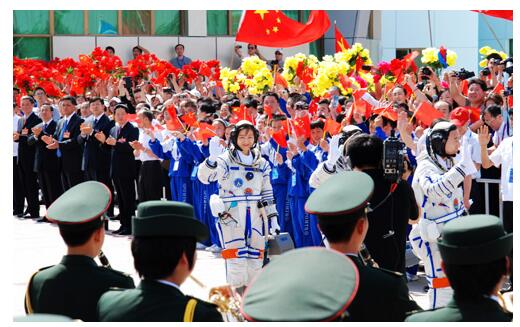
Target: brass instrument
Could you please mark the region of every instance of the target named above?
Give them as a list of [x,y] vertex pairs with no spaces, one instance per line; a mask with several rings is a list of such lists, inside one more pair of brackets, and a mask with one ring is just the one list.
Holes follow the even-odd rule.
[[500,303],[499,303],[503,310],[507,313],[513,313],[513,292],[507,292],[502,294],[498,292],[497,296],[499,300]]
[[[214,287],[209,290],[208,298],[210,302],[216,305],[218,310],[221,314],[224,321],[229,322],[241,322],[245,321],[245,320],[240,311],[241,303],[241,297],[232,287],[228,285]],[[199,286],[204,289],[207,289],[207,286],[206,286],[196,278],[191,275],[189,277]]]

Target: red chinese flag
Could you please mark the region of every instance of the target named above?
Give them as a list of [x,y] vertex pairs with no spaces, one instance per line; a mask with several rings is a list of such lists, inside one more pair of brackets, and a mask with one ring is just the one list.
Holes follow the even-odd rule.
[[288,83],[285,79],[280,73],[276,72],[275,73],[275,77],[274,81],[275,85],[280,85],[285,88],[288,88]]
[[353,94],[354,102],[352,106],[353,106],[353,110],[348,114],[352,116],[354,111],[363,113],[364,115],[367,119],[371,116],[373,107],[369,103],[362,99],[362,96],[366,93],[366,89],[360,89],[353,92]]
[[307,23],[303,24],[289,18],[279,10],[246,10],[236,36],[236,41],[239,41],[263,46],[287,48],[309,43],[319,38],[328,30],[330,23],[327,13],[323,10],[312,10]]
[[206,140],[216,135],[215,131],[212,129],[211,125],[201,122],[203,123],[199,123],[199,127],[194,133],[195,138],[200,141]]
[[180,117],[180,118],[185,124],[191,127],[197,125],[197,118],[195,113],[191,112],[187,113]]
[[382,107],[376,108],[372,110],[372,114],[376,114],[387,118],[394,121],[397,121],[397,117],[398,117],[397,113],[393,108],[393,104],[391,103],[386,107]]
[[314,98],[316,99],[311,100],[311,102],[309,104],[309,109],[308,107],[309,113],[312,117],[313,116],[315,115],[318,109],[318,99]]
[[434,108],[430,103],[426,102],[422,102],[417,108],[414,114],[416,119],[420,121],[424,124],[428,126],[430,126],[434,119],[443,118],[443,114]]
[[310,120],[309,116],[305,116],[302,118],[296,118],[291,120],[291,123],[293,127],[296,137],[305,136],[306,138],[310,137]]
[[172,131],[181,129],[185,129],[177,115],[176,109],[174,105],[169,105],[166,110],[169,116],[170,116],[170,121],[169,119],[166,123],[166,127],[168,130],[172,130]]
[[463,107],[466,109],[470,112],[470,121],[473,123],[479,120],[480,120],[481,113],[480,108],[476,108],[467,106],[468,107]]
[[468,82],[467,80],[463,80],[461,83],[461,93],[466,96],[467,96],[468,92]]
[[476,12],[490,16],[494,17],[501,18],[512,21],[513,19],[513,10],[471,10],[475,12]]
[[508,98],[508,102],[509,108],[513,108],[513,95],[510,95]]
[[272,107],[266,104],[266,106],[265,104],[263,108],[264,110],[264,114],[266,114],[267,115],[269,120],[273,119],[272,118],[272,114],[273,110]]
[[171,105],[167,107],[167,111],[169,115],[172,120],[177,119],[177,113],[176,109],[174,105]]
[[502,93],[505,89],[503,85],[501,84],[503,83],[498,83],[498,85],[493,89],[491,93],[495,94],[502,95]]
[[287,141],[286,137],[287,133],[285,132],[283,128],[278,131],[279,132],[275,132],[272,134],[272,138],[280,147],[284,148],[287,148]]
[[336,41],[335,45],[336,49],[336,53],[344,51],[350,48],[350,46],[337,27],[335,23],[334,25],[335,31],[335,41]]
[[325,121],[324,132],[328,132],[331,136],[334,135],[338,134],[341,129],[341,124],[332,119],[328,119]]
[[254,121],[252,117],[248,114],[247,109],[242,103],[240,107],[236,107],[232,108],[232,116],[230,120],[231,123],[235,124],[240,121],[243,120],[247,120],[254,124]]
[[348,77],[347,75],[340,75],[339,78],[339,80],[344,89],[347,90],[347,89],[352,87],[352,83]]

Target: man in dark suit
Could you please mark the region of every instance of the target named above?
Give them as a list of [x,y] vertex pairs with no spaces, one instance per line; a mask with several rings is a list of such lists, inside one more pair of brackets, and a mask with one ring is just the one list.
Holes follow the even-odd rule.
[[52,138],[45,136],[41,138],[47,144],[49,149],[57,149],[56,154],[60,161],[62,174],[62,184],[65,191],[74,186],[82,182],[84,178],[81,168],[83,153],[83,148],[78,142],[78,137],[80,133],[80,126],[83,121],[76,113],[76,107],[77,103],[75,98],[71,96],[64,96],[59,103],[63,116],[58,123],[57,128]]
[[[55,150],[48,149],[46,144],[41,139],[43,135],[51,136],[54,134],[57,124],[53,119],[53,107],[48,104],[40,105],[40,118],[44,121],[31,129],[33,133],[28,139],[28,144],[36,144],[36,150],[34,166],[34,172],[36,172],[38,176],[38,180],[43,196],[44,203],[47,209],[63,192],[60,178],[59,161]],[[43,222],[47,219],[43,218]]]
[[36,313],[57,314],[88,322],[98,321],[96,311],[97,303],[102,294],[112,287],[129,288],[135,288],[132,278],[128,275],[110,268],[98,266],[93,259],[99,255],[104,242],[105,234],[103,226],[104,214],[111,201],[110,190],[100,182],[88,181],[71,188],[56,200],[47,211],[47,218],[51,221],[57,223],[60,234],[67,246],[67,253],[57,265],[43,268],[34,274],[29,281],[25,298],[25,309],[28,314]]
[[33,112],[33,108],[35,101],[32,97],[28,96],[21,97],[21,109],[25,116],[19,120],[18,131],[13,134],[13,140],[19,143],[18,154],[18,161],[20,177],[22,182],[26,200],[27,200],[27,206],[25,218],[40,218],[39,209],[38,189],[37,176],[34,170],[34,165],[36,149],[35,144],[29,144],[28,139],[33,133],[32,128],[41,123],[41,119]]
[[100,321],[180,322],[203,321],[222,321],[222,317],[214,305],[189,296],[184,295],[180,289],[180,285],[188,278],[194,268],[196,257],[196,242],[201,242],[207,239],[209,234],[208,228],[194,217],[194,211],[192,205],[180,202],[149,201],[139,204],[136,215],[133,219],[133,237],[131,248],[134,259],[134,266],[142,279],[140,284],[135,290],[112,290],[105,293],[98,302],[98,316]]
[[355,264],[359,271],[359,288],[356,296],[349,308],[349,321],[404,321],[408,313],[421,308],[410,298],[408,289],[403,274],[385,269],[368,266],[360,259],[359,254],[365,237],[369,228],[369,221],[367,217],[367,206],[374,190],[374,181],[367,173],[356,171],[350,171],[337,174],[325,182],[310,195],[305,205],[306,211],[317,216],[319,228],[328,240],[331,248],[348,256]]
[[104,143],[107,148],[111,150],[111,165],[110,174],[118,197],[119,213],[119,219],[121,223],[121,227],[113,233],[124,235],[131,235],[131,217],[134,215],[136,206],[134,181],[135,177],[135,159],[130,142],[138,140],[139,134],[139,129],[127,121],[127,106],[119,103],[115,108],[115,114],[114,114],[116,125],[110,130],[109,137],[105,140],[103,135],[100,134],[100,142]]
[[[113,196],[113,189],[112,182],[110,178],[110,165],[111,151],[101,144],[100,140],[105,139],[109,136],[111,130],[115,123],[104,113],[105,107],[102,99],[98,97],[89,100],[89,104],[92,115],[87,122],[84,122],[80,127],[81,132],[78,138],[78,143],[84,146],[83,152],[82,169],[84,171],[86,180],[91,180],[100,182],[108,186]],[[107,212],[108,216],[113,216],[113,203]]]

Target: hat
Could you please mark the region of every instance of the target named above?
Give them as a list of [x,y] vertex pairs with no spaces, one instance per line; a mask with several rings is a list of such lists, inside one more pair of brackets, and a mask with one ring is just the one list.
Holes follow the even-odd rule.
[[278,54],[282,54],[284,53],[280,50],[282,49],[278,49],[275,51],[275,55]]
[[347,133],[354,131],[357,131],[362,132],[361,128],[357,127],[359,126],[353,125],[346,125],[346,126],[342,128],[342,132]]
[[75,320],[66,316],[53,314],[28,314],[30,315],[20,316],[15,316],[13,320],[15,322],[66,322],[81,321],[79,320]]
[[333,216],[341,214],[349,214],[360,210],[366,207],[374,189],[374,183],[371,177],[365,173],[357,171],[349,171],[340,173],[327,180],[310,195],[305,204],[305,210],[309,213],[322,216]]
[[95,181],[88,181],[76,185],[68,190],[52,203],[48,210],[46,216],[49,221],[57,223],[62,227],[72,228],[76,230],[80,229],[84,229],[93,226],[104,220],[103,215],[109,207],[112,200],[110,189],[102,183]]
[[359,279],[359,273],[357,268],[350,258],[336,251],[320,247],[307,247],[289,251],[274,259],[266,266],[262,270],[246,289],[241,309],[243,316],[250,321],[329,321],[339,319],[353,301],[358,289]]
[[468,122],[470,118],[470,114],[469,112],[466,108],[462,107],[459,107],[455,109],[450,113],[450,121],[458,127],[465,125]]
[[200,222],[194,215],[194,210],[192,206],[186,203],[174,201],[162,201],[157,200],[153,201],[147,201],[139,204],[137,208],[137,215],[132,218],[132,234],[139,237],[160,236],[194,237],[199,241],[204,241],[208,238],[209,234],[207,226]]
[[113,101],[114,101],[119,104],[120,102],[121,104],[121,99],[118,97],[112,97],[109,101],[109,103]]
[[198,98],[201,97],[201,96],[200,92],[196,89],[195,88],[187,92],[189,93],[193,96]]
[[513,243],[513,234],[505,232],[501,221],[498,217],[490,215],[471,215],[458,218],[450,221],[443,226],[442,234],[438,241],[438,246],[443,261],[448,264],[468,265],[469,264],[481,264],[494,261],[509,255],[512,249]]

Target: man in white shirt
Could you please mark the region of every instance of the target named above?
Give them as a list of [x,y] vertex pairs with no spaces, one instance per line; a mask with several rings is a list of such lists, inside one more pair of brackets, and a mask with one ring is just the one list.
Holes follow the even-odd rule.
[[[18,142],[13,142],[13,216],[17,216],[19,217],[23,216],[24,204],[24,195],[23,190],[22,183],[19,176],[18,159]],[[19,123],[20,117],[17,113],[18,109],[18,105],[13,101],[13,133],[17,132]]]
[[162,135],[160,131],[155,128],[152,124],[154,117],[151,111],[143,109],[138,114],[140,131],[138,140],[130,143],[134,150],[134,156],[139,159],[142,163],[139,173],[138,182],[138,193],[139,201],[142,202],[152,200],[160,200],[162,197],[162,168],[160,164],[160,159],[150,150],[149,141],[153,138],[162,141]]

